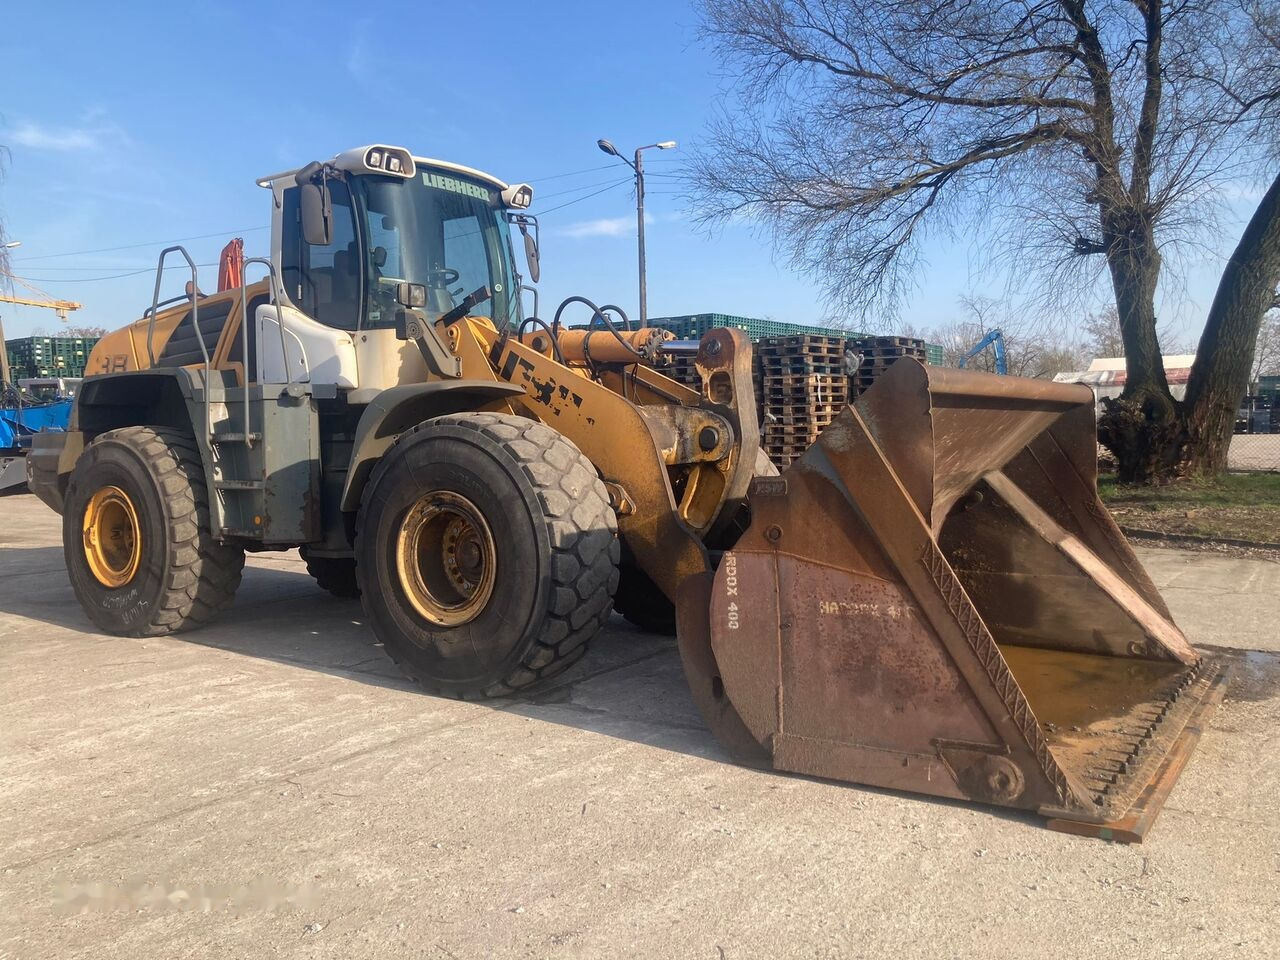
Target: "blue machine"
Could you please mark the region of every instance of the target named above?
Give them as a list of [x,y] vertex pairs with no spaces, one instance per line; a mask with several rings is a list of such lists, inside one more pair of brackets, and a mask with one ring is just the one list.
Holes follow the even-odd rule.
[[969,360],[986,349],[989,345],[993,347],[996,373],[1000,375],[1007,375],[1008,371],[1002,331],[998,328],[993,328],[976,344],[969,351],[958,363],[958,367],[964,368]]
[[25,487],[27,481],[25,459],[35,433],[66,430],[70,420],[72,400],[64,399],[38,403],[24,403],[20,393],[6,389],[0,396],[5,400],[0,406],[0,493],[16,492]]

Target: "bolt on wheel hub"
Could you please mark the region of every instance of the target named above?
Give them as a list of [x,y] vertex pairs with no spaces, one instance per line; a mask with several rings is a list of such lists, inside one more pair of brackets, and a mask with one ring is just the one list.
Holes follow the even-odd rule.
[[137,513],[128,495],[118,486],[106,486],[93,493],[86,507],[82,525],[84,555],[91,572],[100,584],[110,589],[117,589],[130,583],[140,566],[142,541]]
[[397,574],[405,595],[413,607],[425,620],[441,626],[457,626],[471,621],[483,610],[491,596],[496,578],[496,550],[489,526],[483,515],[468,498],[449,491],[436,491],[423,496],[408,510],[398,537],[396,553]]

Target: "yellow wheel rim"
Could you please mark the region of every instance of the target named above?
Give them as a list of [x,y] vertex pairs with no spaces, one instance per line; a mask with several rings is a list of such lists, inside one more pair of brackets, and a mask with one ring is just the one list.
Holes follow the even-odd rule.
[[86,560],[93,575],[104,587],[115,589],[127,585],[134,577],[140,564],[142,545],[139,523],[136,511],[128,495],[118,487],[108,486],[97,490],[89,500],[83,519],[83,547]]
[[403,592],[419,615],[435,625],[453,627],[472,621],[483,610],[492,595],[496,576],[496,551],[488,523],[473,503],[461,495],[446,491],[436,491],[423,496],[409,510],[399,532],[396,554],[397,572]]

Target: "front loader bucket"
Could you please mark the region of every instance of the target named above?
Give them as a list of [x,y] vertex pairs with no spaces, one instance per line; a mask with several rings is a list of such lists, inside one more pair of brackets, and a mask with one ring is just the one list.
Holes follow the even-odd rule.
[[[742,743],[746,732],[772,766],[787,771],[1039,811],[1057,828],[1123,840],[1139,840],[1153,819],[1225,686],[1225,667],[1196,653],[1173,622],[1158,593],[1097,496],[1093,397],[1089,388],[939,368],[901,359],[778,478],[756,478],[750,495],[751,523],[703,591],[710,641],[710,696],[695,689],[709,722],[730,743]],[[696,628],[697,614],[681,596],[681,629]]]

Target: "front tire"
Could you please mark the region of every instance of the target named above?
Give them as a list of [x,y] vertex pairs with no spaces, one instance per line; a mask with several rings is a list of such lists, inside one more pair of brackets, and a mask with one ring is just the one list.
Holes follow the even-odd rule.
[[170,429],[138,426],[101,433],[82,453],[70,477],[63,516],[64,553],[73,590],[89,618],[107,633],[134,637],[163,635],[207,624],[231,603],[241,578],[245,555],[241,548],[218,543],[210,532],[207,488],[201,458],[191,437]]
[[509,415],[477,413],[445,416],[424,422],[401,436],[381,460],[366,486],[357,523],[356,570],[365,614],[386,651],[410,677],[432,693],[461,698],[506,695],[557,675],[580,658],[610,613],[618,579],[619,544],[615,518],[605,488],[589,460],[566,438],[541,422]]

